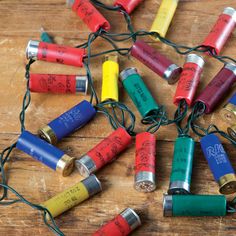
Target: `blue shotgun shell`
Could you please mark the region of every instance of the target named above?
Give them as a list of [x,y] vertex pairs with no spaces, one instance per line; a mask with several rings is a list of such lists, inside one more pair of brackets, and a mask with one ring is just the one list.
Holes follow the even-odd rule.
[[221,113],[222,118],[227,122],[232,125],[235,125],[236,123],[236,93],[234,93],[234,95],[229,99],[227,104],[222,108]]
[[219,138],[214,134],[210,134],[203,137],[200,141],[201,147],[212,173],[216,181],[218,182],[220,189],[219,188],[220,193],[224,194],[228,194],[235,193],[236,191],[236,181],[235,172],[231,164],[222,144],[221,143]]
[[230,103],[236,105],[236,93],[234,93],[234,95],[229,99],[228,103]]
[[52,169],[59,172],[64,176],[68,176],[73,170],[74,164],[74,158],[71,157],[65,154],[64,152],[43,140],[27,131],[23,131],[19,138],[18,139],[16,146],[18,149],[26,153],[31,156],[35,159],[41,162]]
[[84,100],[52,121],[38,131],[39,136],[46,141],[52,144],[55,144],[63,138],[69,135],[77,130],[83,126],[87,123],[96,115],[96,111],[92,104],[85,100]]

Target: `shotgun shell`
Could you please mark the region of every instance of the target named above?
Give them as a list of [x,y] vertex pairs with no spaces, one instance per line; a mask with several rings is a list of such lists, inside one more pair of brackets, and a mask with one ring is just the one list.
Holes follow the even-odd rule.
[[96,111],[92,105],[88,101],[84,100],[52,121],[47,125],[39,130],[38,133],[41,138],[52,144],[54,144],[61,140],[63,138],[74,132],[82,127],[86,124],[96,115]]
[[168,194],[189,194],[190,192],[192,169],[194,153],[194,149],[195,145],[194,141],[192,138],[185,136],[187,137],[178,137],[175,142],[174,153],[173,161],[172,164],[172,168],[169,187]]
[[27,46],[26,51],[26,55],[27,59],[40,60],[50,62],[57,63],[74,66],[79,67],[83,67],[83,59],[85,55],[85,49],[76,48],[65,46],[50,43],[42,42],[34,40],[30,40]]
[[143,0],[116,0],[114,4],[114,6],[121,6],[123,10],[124,9],[128,14],[132,13],[135,8],[143,2]]
[[228,194],[235,193],[236,191],[236,179],[234,170],[224,149],[224,148],[219,139],[215,134],[210,134],[203,137],[200,141],[201,147],[212,173],[214,177],[216,182],[218,182],[220,189],[219,188],[220,193],[224,194]]
[[94,236],[120,236],[127,236],[139,226],[141,225],[141,222],[139,217],[135,211],[130,208],[127,208],[112,220],[107,223],[104,225],[97,231],[93,234],[91,235]]
[[[155,32],[159,34],[161,35],[159,36],[165,37],[171,23],[172,19],[174,15],[179,1],[177,0],[162,0],[160,7],[157,12],[156,16],[153,22],[150,32]],[[152,38],[155,40],[159,41],[159,39],[154,36]]]
[[158,105],[151,94],[149,90],[146,86],[141,77],[138,73],[136,68],[127,68],[120,73],[120,77],[123,85],[126,91],[135,105],[142,117],[144,118],[147,116],[158,113],[159,109]]
[[119,101],[118,96],[118,83],[119,71],[118,56],[116,55],[109,55],[105,56],[105,61],[103,64],[103,74],[102,87],[102,91],[101,102],[110,100],[115,101]]
[[200,94],[195,101],[195,103],[197,102],[201,102],[206,105],[206,108],[205,113],[211,113],[220,102],[227,94],[232,87],[236,81],[236,65],[228,63],[224,65],[224,66],[219,72],[203,90]]
[[179,76],[182,70],[182,68],[178,66],[161,54],[153,48],[141,40],[137,40],[133,45],[130,52],[132,56],[139,60],[141,62],[148,67],[158,75],[163,78],[170,84],[174,84],[179,78]]
[[[40,205],[44,206],[43,207],[47,208],[53,217],[56,217],[61,214],[70,209],[89,198],[98,193],[102,191],[101,183],[100,182],[95,175],[92,175],[87,178],[69,188],[53,197]],[[47,218],[49,218],[49,216],[47,213]]]
[[31,73],[30,76],[29,83],[29,87],[31,92],[42,93],[80,93],[87,94],[88,82],[88,77],[86,76],[68,75],[46,74],[35,74]]
[[230,128],[229,126],[227,130],[228,132],[228,133],[231,137],[233,139],[236,141],[236,125],[232,125]]
[[132,138],[125,129],[121,128],[119,128],[116,130],[98,144],[86,154],[79,159],[75,161],[75,164],[79,172],[82,176],[88,176],[92,173],[94,173],[101,168],[114,160],[117,155],[119,154],[129,146],[131,142]]
[[163,210],[164,216],[224,216],[226,215],[227,207],[227,201],[225,196],[223,195],[164,195],[163,200]]
[[52,169],[62,174],[63,177],[70,175],[73,170],[74,164],[74,158],[71,157],[67,155],[62,151],[41,139],[27,131],[23,131],[19,138],[18,139],[16,146],[18,149],[26,153],[31,156],[35,159],[41,162]]
[[136,137],[136,148],[135,169],[135,184],[134,186],[137,191],[144,192],[150,192],[155,190],[156,188],[155,172],[156,154],[156,140],[155,135],[148,132],[142,132],[144,133],[137,134]]
[[92,32],[96,32],[101,28],[105,30],[106,31],[110,30],[110,25],[109,23],[104,17],[93,5],[89,0],[67,0],[67,5],[70,7],[72,7],[72,10],[79,16]]
[[189,106],[191,106],[198,86],[200,81],[201,76],[203,69],[204,64],[204,60],[202,57],[195,54],[190,54],[186,56],[186,61],[183,67],[183,70],[180,76],[176,90],[176,92],[174,98],[174,104],[178,106],[179,102],[184,99],[186,99],[185,100]]
[[236,24],[236,10],[231,7],[227,7],[219,17],[213,28],[206,38],[205,39],[202,45],[209,47],[213,54],[214,53],[219,54],[225,44],[235,28]]
[[49,34],[45,31],[43,27],[42,26],[40,30],[41,32],[40,38],[42,42],[51,43],[53,43],[53,41]]
[[232,125],[235,124],[236,124],[236,93],[234,93],[234,95],[230,98],[228,102],[221,111],[221,114],[224,120],[228,122],[228,123]]

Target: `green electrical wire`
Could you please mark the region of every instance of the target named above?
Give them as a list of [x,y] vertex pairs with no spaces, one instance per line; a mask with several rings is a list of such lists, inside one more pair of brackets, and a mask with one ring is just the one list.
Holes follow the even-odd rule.
[[109,6],[105,4],[102,3],[102,2],[95,0],[91,0],[91,2],[95,4],[97,6],[107,10],[115,11],[119,11],[124,17],[127,24],[127,27],[132,36],[131,38],[132,38],[134,42],[136,41],[136,37],[134,33],[134,29],[131,22],[131,19],[128,13],[124,10],[123,10],[121,6]]
[[227,212],[230,213],[236,213],[236,196],[232,201],[228,202],[227,203]]
[[[187,136],[189,132],[190,128],[190,124],[188,121],[187,124],[183,127],[182,128],[182,123],[184,119],[187,115],[188,107],[188,105],[185,99],[183,99],[179,102],[178,107],[177,111],[176,109],[175,116],[176,120],[175,123],[178,131],[179,137],[182,136]],[[179,116],[179,120],[178,118]]]
[[[87,55],[84,59],[84,65],[86,69],[88,78],[89,85],[91,93],[90,103],[93,103],[94,98],[95,100],[95,108],[97,109],[98,113],[101,113],[105,115],[108,119],[111,125],[114,129],[117,129],[118,127],[122,127],[127,130],[127,132],[131,134],[131,135],[135,135],[134,130],[133,132],[135,125],[135,117],[131,110],[125,105],[123,103],[112,101],[108,101],[101,103],[99,103],[99,101],[94,85],[89,65],[90,65],[90,61],[92,57],[95,57],[103,55],[112,52],[118,52],[122,55],[127,55],[129,52],[129,48],[127,49],[122,50],[114,43],[108,38],[102,35],[102,29],[100,29],[100,30],[96,32],[89,35],[87,43],[82,44],[76,47],[82,47],[87,48]],[[111,44],[114,49],[102,52],[95,55],[91,55],[91,46],[97,37],[100,37],[104,39]],[[131,124],[126,127],[125,113],[127,113],[130,119]],[[120,117],[116,114],[118,109],[121,115],[121,120]],[[122,51],[126,51],[123,54]],[[108,107],[110,108],[112,109],[108,109]]]
[[[185,55],[195,51],[196,52],[204,53],[207,52],[213,57],[221,62],[225,64],[231,62],[235,63],[236,65],[236,60],[228,56],[221,56],[217,55],[215,51],[212,52],[211,48],[208,47],[203,45],[199,45],[197,46],[191,47],[184,45],[180,45],[173,42],[163,37],[158,33],[156,32],[150,32],[143,30],[139,31],[141,30],[135,32],[134,29],[132,25],[131,19],[128,13],[124,11],[121,7],[117,6],[118,7],[110,6],[104,4],[97,0],[92,0],[90,1],[96,5],[96,6],[101,7],[107,10],[117,11],[121,12],[124,16],[130,33],[114,34],[106,32],[102,32],[105,34],[110,37],[113,41],[121,41],[119,42],[125,41],[132,38],[135,43],[137,36],[152,36],[157,38],[163,43],[167,45],[172,47],[178,54]],[[114,37],[123,37],[124,35],[124,38],[116,40]]]
[[31,100],[31,96],[29,86],[29,80],[30,76],[29,71],[30,71],[30,67],[35,61],[31,59],[30,59],[29,63],[26,66],[26,71],[25,75],[26,83],[26,91],[23,99],[22,108],[22,112],[21,110],[19,118],[20,120],[21,127],[21,131],[22,133],[25,129],[25,113],[27,109],[30,104]]
[[[122,42],[131,39],[135,42],[138,36],[147,36],[145,35],[153,36],[159,39],[163,43],[171,47],[179,54],[184,55],[188,54],[192,52],[209,53],[216,59],[225,64],[229,62],[236,63],[236,60],[230,57],[226,56],[219,56],[208,47],[201,45],[190,47],[185,45],[177,44],[161,36],[155,32],[148,32],[144,30],[141,30],[134,32],[132,25],[130,16],[124,11],[116,7],[111,7],[104,4],[98,1],[91,0],[93,3],[98,6],[108,10],[118,11],[122,12],[125,18],[130,33],[126,33],[118,34],[102,31],[100,36],[106,40],[112,45],[114,49],[89,56],[96,57],[105,54],[114,52],[118,52],[119,54],[124,56],[129,54],[131,48],[121,49],[113,42]],[[163,113],[161,118],[157,115],[153,115],[142,120],[142,124],[153,124],[146,130],[154,132],[158,130],[161,125],[169,125],[175,122],[179,135],[179,136],[188,135],[190,128],[199,136],[204,136],[198,131],[204,132],[204,134],[209,133],[210,128],[215,127],[215,130],[210,132],[218,133],[222,136],[227,139],[234,144],[234,140],[229,137],[225,132],[221,131],[215,126],[210,125],[206,130],[192,123],[197,118],[191,114],[186,125],[182,129],[181,124],[183,120],[187,115],[188,107],[186,103],[184,104],[181,102],[175,114],[175,119],[169,121]]]
[[[113,129],[118,129],[116,128],[121,127],[127,130],[127,131],[130,135],[135,136],[134,127],[135,129],[135,120],[136,120],[135,116],[131,110],[124,104],[120,102],[112,101],[105,101],[101,103],[98,103],[96,106],[97,112],[105,115],[110,123]],[[127,118],[129,118],[129,124],[127,124]],[[119,115],[118,113],[119,111]]]
[[[22,106],[22,110],[20,113],[20,117],[21,131],[22,133],[25,129],[25,114],[28,107],[30,103],[31,99],[29,87],[29,80],[30,74],[29,76],[30,67],[34,62],[34,60],[30,60],[28,64],[27,64],[25,68],[26,72],[25,71],[26,85],[26,91],[23,99]],[[4,149],[0,155],[0,160],[2,180],[2,184],[7,184],[7,180],[4,168],[4,166],[8,160],[11,153],[15,147],[16,145],[16,143],[15,143]],[[7,196],[7,189],[5,188],[4,187],[3,194],[0,198],[0,201],[4,200]]]
[[[2,181],[1,179],[2,184],[6,185],[7,184],[7,180],[5,171],[4,166],[8,160],[11,153],[14,149],[16,145],[16,143],[15,143],[10,146],[4,149],[0,155],[0,165],[1,177]],[[0,202],[5,199],[7,198],[8,194],[7,188],[3,188],[3,192],[1,197],[0,198]]]
[[97,0],[91,0],[91,2],[95,4],[97,6],[103,8],[107,10],[116,11],[120,11],[121,9],[121,7],[119,6],[110,6],[103,3]]
[[190,126],[194,133],[200,137],[203,137],[209,134],[218,134],[229,141],[235,146],[236,146],[236,141],[229,136],[228,134],[223,131],[220,130],[216,125],[212,124],[211,124],[206,128],[201,127],[200,125],[196,124],[197,119],[201,117],[204,113],[206,108],[205,104],[201,102],[197,102],[194,106],[191,113],[188,118],[188,122]]
[[141,122],[143,123],[141,124],[149,124],[148,129],[147,127],[146,132],[149,132],[153,134],[158,131],[161,126],[163,123],[167,118],[166,116],[167,116],[164,106],[160,106],[156,114],[153,114],[149,116],[144,117]]

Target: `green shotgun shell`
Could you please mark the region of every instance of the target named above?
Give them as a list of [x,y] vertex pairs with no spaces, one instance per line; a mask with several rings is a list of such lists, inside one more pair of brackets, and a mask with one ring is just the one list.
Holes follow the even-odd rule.
[[159,107],[149,90],[138,73],[136,68],[127,68],[120,73],[120,77],[123,85],[125,89],[135,105],[142,117],[144,118],[147,116],[158,113]]
[[223,195],[164,195],[163,204],[163,210],[164,216],[225,216],[227,211],[227,201],[225,196]]
[[172,168],[169,187],[168,194],[188,194],[190,193],[190,189],[192,170],[195,143],[193,139],[192,138],[187,136],[182,136],[184,137],[178,137],[175,142],[174,153],[173,157]]
[[41,33],[40,37],[42,42],[53,43],[53,41],[49,34],[45,31],[43,27],[41,27],[40,31],[41,29]]

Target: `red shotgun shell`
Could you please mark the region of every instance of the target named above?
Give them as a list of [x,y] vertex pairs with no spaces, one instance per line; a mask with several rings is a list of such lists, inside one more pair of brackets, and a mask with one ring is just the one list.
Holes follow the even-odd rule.
[[88,80],[87,76],[68,75],[46,74],[35,74],[31,73],[30,76],[29,83],[29,87],[31,92],[42,93],[82,93],[87,94]]
[[144,1],[142,0],[116,0],[114,4],[114,6],[120,6],[129,14],[140,4]]
[[107,223],[104,225],[97,231],[91,236],[126,236],[128,235],[139,226],[141,225],[141,222],[139,217],[135,211],[130,208],[127,208],[112,220]]
[[216,54],[219,54],[228,39],[235,28],[236,24],[236,10],[230,7],[227,7],[219,17],[213,28],[206,38],[205,39],[202,45],[210,47],[212,53],[216,52]]
[[79,159],[74,162],[76,162],[76,166],[82,176],[88,176],[93,173],[100,169],[107,164],[115,159],[115,157],[129,146],[131,142],[132,138],[125,129],[121,128],[119,128],[116,130],[98,144],[86,154]]
[[44,61],[63,64],[68,65],[79,67],[83,67],[83,59],[85,55],[85,49],[76,48],[65,46],[54,44],[36,41],[37,40],[30,40],[27,46],[26,51],[26,55],[27,59],[41,60]]
[[202,57],[195,54],[190,54],[186,56],[186,61],[183,67],[183,70],[180,76],[176,90],[176,92],[174,98],[174,105],[178,105],[181,100],[185,99],[185,100],[190,107],[192,103],[200,80],[203,69],[204,64],[204,60]]
[[71,9],[77,13],[77,14],[84,22],[92,32],[96,32],[101,28],[102,28],[107,31],[110,30],[110,25],[109,23],[104,17],[93,5],[89,0],[67,0],[67,4],[71,7],[73,8]]
[[144,192],[150,192],[155,190],[156,188],[155,172],[156,156],[156,140],[155,135],[148,132],[142,132],[144,133],[137,134],[136,137],[136,148],[135,169],[135,184],[134,186],[137,191]]
[[157,74],[163,78],[168,81],[169,84],[172,84],[176,82],[179,78],[179,76],[182,70],[182,68],[178,66],[164,56],[162,55],[153,48],[141,40],[137,40],[133,45],[131,49],[131,55],[148,67]]
[[205,113],[211,113],[214,109],[227,94],[228,92],[236,81],[236,65],[228,63],[224,65],[224,66],[208,85],[204,89],[195,101],[195,103],[198,102],[202,102],[206,107]]

